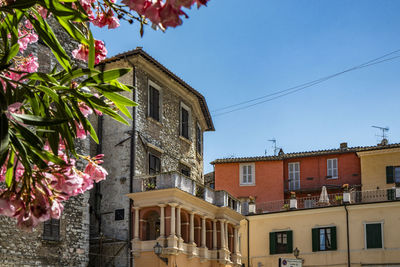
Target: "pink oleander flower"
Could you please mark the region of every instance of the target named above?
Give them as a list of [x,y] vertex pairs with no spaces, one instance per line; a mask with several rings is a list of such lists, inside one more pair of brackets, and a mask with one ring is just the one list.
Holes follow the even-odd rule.
[[87,174],[89,174],[92,179],[96,182],[98,182],[104,180],[108,174],[106,170],[101,166],[91,161],[90,161],[86,167],[84,172]]
[[[95,40],[95,64],[97,64],[102,60],[106,58],[107,52],[103,41],[97,40]],[[72,51],[72,54],[74,58],[79,59],[85,61],[87,61],[89,56],[89,47],[83,44],[80,44],[78,48]]]
[[107,13],[101,12],[96,19],[92,20],[92,23],[97,26],[99,27],[103,27],[108,25],[108,29],[112,29],[116,28],[120,26],[119,19],[115,17],[113,11],[110,9]]
[[123,0],[120,2],[126,5],[132,10],[136,11],[137,12],[141,15],[143,15],[144,11],[145,11],[145,7],[149,5],[149,1],[151,4],[151,1],[147,0]]
[[85,139],[87,135],[87,133],[82,124],[80,123],[75,122],[76,130],[76,137],[80,139]]
[[80,110],[85,117],[87,117],[93,113],[93,111],[87,104],[83,102],[79,102],[79,104],[78,105]]
[[0,198],[0,214],[3,215],[11,217],[12,216],[15,214],[15,207],[12,202],[8,199]]
[[50,214],[51,212],[51,218],[55,219],[59,219],[61,216],[62,212],[64,208],[64,207],[61,203],[56,200],[53,200],[51,205],[51,209]]
[[20,64],[16,67],[19,71],[23,71],[31,73],[36,72],[39,66],[38,62],[38,58],[31,54],[23,60],[22,64]]

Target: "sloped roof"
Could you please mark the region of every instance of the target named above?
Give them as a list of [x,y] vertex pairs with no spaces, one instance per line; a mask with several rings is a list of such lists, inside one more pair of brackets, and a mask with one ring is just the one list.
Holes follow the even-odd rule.
[[288,159],[304,157],[320,156],[323,155],[335,154],[352,153],[364,151],[379,150],[395,148],[400,148],[400,143],[393,144],[384,145],[368,146],[364,146],[340,148],[332,149],[311,151],[299,152],[288,153],[277,156],[266,156],[244,157],[239,157],[225,158],[217,159],[211,162],[211,164],[228,163],[254,162],[257,161],[272,161]]
[[168,69],[163,65],[148,54],[144,51],[143,51],[141,47],[137,47],[136,49],[115,55],[115,56],[108,58],[100,62],[98,65],[106,64],[109,63],[124,59],[124,58],[132,56],[140,56],[142,57],[154,65],[163,72],[169,76],[186,89],[197,97],[207,125],[209,127],[204,131],[213,131],[215,130],[214,126],[207,104],[203,95],[189,85],[179,77]]

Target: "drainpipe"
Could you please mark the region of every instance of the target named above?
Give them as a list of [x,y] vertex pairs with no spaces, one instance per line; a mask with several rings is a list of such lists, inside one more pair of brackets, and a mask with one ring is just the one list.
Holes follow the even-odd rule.
[[[132,107],[132,115],[133,119],[132,124],[131,143],[130,146],[130,174],[129,189],[129,193],[133,193],[133,178],[135,174],[135,160],[136,148],[135,144],[136,140],[135,136],[136,132],[136,116],[135,118],[136,111],[136,107]],[[132,247],[131,239],[133,238],[132,233],[133,233],[132,224],[133,223],[132,216],[133,201],[131,198],[129,201],[129,231],[128,235],[129,235],[128,239],[129,245],[129,267],[133,267],[133,260],[131,255]],[[125,60],[130,64],[132,68],[133,76],[132,85],[136,87],[136,75],[135,68],[134,64],[125,57]],[[132,98],[133,101],[136,102],[136,91],[133,91]]]
[[247,222],[247,246],[248,262],[248,267],[250,267],[250,239],[249,241],[250,237],[250,233],[249,235],[250,229],[250,222],[248,218],[246,218]]
[[344,203],[344,207],[346,212],[346,221],[347,237],[347,266],[350,267],[351,267],[350,254],[350,249],[349,232],[349,218],[348,211],[346,203]]

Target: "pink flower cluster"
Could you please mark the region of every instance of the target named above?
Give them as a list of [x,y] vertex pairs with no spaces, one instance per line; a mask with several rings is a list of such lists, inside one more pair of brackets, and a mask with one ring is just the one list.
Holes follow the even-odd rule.
[[164,28],[171,27],[175,27],[181,25],[182,23],[180,16],[188,17],[184,11],[182,11],[182,7],[189,8],[193,5],[197,3],[197,6],[205,5],[209,0],[167,0],[164,2],[160,0],[122,0],[122,3],[127,5],[130,9],[135,11],[139,14],[144,16],[150,20],[154,24],[162,26]]
[[[111,8],[106,4],[102,4],[95,0],[80,0],[80,3],[85,10],[91,22],[95,25],[99,27],[109,26],[108,27],[108,29],[112,29],[116,28],[120,26],[119,19],[115,17],[114,18],[114,13]],[[117,1],[113,0],[110,0],[111,3],[115,3]]]
[[[105,47],[104,42],[99,40],[95,40],[95,64],[97,64],[101,61],[105,59],[107,54],[107,51]],[[80,44],[78,48],[72,51],[72,55],[74,58],[79,59],[84,61],[88,61],[89,53],[89,49],[88,45]]]
[[[4,215],[18,219],[16,224],[23,229],[30,230],[41,222],[45,221],[51,218],[59,219],[63,210],[63,206],[62,202],[66,200],[71,196],[75,196],[93,188],[93,183],[102,181],[106,178],[107,172],[104,168],[100,166],[104,155],[98,155],[93,158],[86,158],[89,162],[83,173],[75,168],[75,160],[68,157],[64,152],[65,146],[61,143],[58,155],[67,164],[60,166],[49,161],[47,170],[40,170],[35,166],[31,177],[25,177],[25,170],[21,163],[17,163],[15,167],[15,173],[14,182],[16,190],[6,189],[0,189],[0,215]],[[6,171],[6,164],[0,168],[0,182],[4,182]],[[44,149],[49,150],[48,144]]]

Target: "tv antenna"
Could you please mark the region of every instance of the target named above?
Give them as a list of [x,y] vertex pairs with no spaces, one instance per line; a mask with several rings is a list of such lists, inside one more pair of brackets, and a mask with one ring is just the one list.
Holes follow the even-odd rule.
[[278,149],[276,145],[276,139],[274,138],[269,140],[267,140],[273,143],[274,151],[274,156],[276,156]]
[[376,135],[382,139],[382,140],[387,139],[387,134],[385,134],[389,131],[389,127],[388,127],[372,126],[370,127],[376,128],[382,131],[382,135]]

